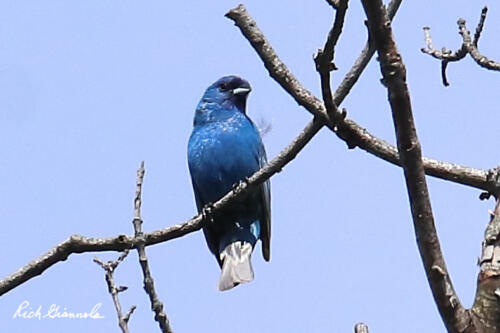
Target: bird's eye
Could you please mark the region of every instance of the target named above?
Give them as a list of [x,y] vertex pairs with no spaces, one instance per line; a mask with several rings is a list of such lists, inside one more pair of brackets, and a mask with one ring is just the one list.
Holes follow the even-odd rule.
[[220,90],[224,91],[228,90],[229,87],[227,83],[221,83],[219,86]]

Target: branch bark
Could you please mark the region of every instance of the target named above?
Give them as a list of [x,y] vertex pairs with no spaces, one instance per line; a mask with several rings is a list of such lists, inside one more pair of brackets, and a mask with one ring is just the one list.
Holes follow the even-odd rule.
[[[249,15],[243,7],[239,6],[226,15],[233,19],[258,52],[273,78],[281,84],[283,88],[291,94],[296,101],[315,116],[294,141],[266,166],[257,172],[247,181],[242,183],[213,205],[215,211],[224,207],[240,196],[251,187],[256,186],[278,172],[297,155],[300,151],[325,124],[352,148],[357,146],[376,156],[397,165],[402,165],[397,149],[383,140],[377,138],[353,121],[339,117],[340,121],[336,125],[332,120],[323,103],[304,88],[281,61]],[[29,263],[16,272],[0,281],[0,295],[1,295],[40,274],[55,263],[66,260],[71,254],[98,251],[122,251],[126,249],[138,248],[141,244],[148,246],[180,237],[200,229],[207,223],[201,214],[183,223],[142,235],[143,240],[133,236],[123,235],[110,238],[89,238],[78,235],[74,235],[38,258]],[[494,193],[493,190],[498,189],[498,177],[499,173],[496,169],[487,171],[469,168],[454,164],[423,158],[423,165],[427,174]],[[333,96],[334,105],[340,105],[343,100],[358,79],[374,52],[373,44],[368,44]],[[393,0],[388,8],[389,14],[394,14],[402,0]],[[335,107],[334,114],[341,114]],[[438,271],[439,265],[433,268]]]
[[451,281],[441,250],[437,233],[435,228],[431,205],[427,187],[420,143],[419,143],[413,118],[409,93],[406,81],[406,69],[393,38],[391,25],[384,8],[381,0],[362,0],[363,5],[368,19],[368,26],[376,47],[379,58],[383,81],[388,90],[388,98],[391,106],[397,141],[398,151],[400,155],[406,182],[414,225],[417,243],[426,273],[434,298],[446,327],[451,332],[463,332],[470,320],[470,314],[462,306]]
[[463,44],[466,48],[468,52],[478,65],[489,70],[500,71],[500,63],[489,59],[485,56],[480,53],[477,46],[482,30],[487,11],[487,7],[484,7],[482,13],[480,21],[476,30],[474,42],[466,26],[466,21],[463,19],[459,19],[457,23],[459,27],[459,30],[463,40]]
[[497,200],[495,210],[491,214],[490,221],[486,229],[482,249],[482,254],[479,262],[480,266],[480,271],[478,275],[478,281],[475,299],[471,310],[474,320],[471,326],[478,327],[485,333],[492,333],[500,331],[500,234],[500,200]]
[[[107,238],[90,238],[79,235],[73,235],[68,239],[57,245],[41,256],[30,262],[15,272],[0,281],[0,296],[32,278],[41,274],[52,265],[64,261],[72,254],[78,253],[108,251],[122,251],[129,249],[137,248],[142,241],[134,236],[124,235]],[[281,171],[283,167],[294,159],[297,155],[320,129],[322,125],[319,121],[315,120],[306,126],[302,132],[276,157],[265,166],[252,175],[247,181],[241,183],[217,202],[213,203],[213,212],[215,213],[243,195],[248,190],[262,183],[275,174]],[[144,245],[149,246],[184,236],[189,233],[199,230],[207,223],[201,213],[184,223],[174,225],[163,229],[144,234]]]
[[[280,59],[243,5],[239,6],[229,11],[226,16],[235,22],[260,57],[269,73],[295,100],[298,104],[302,106],[338,135],[351,148],[359,147],[364,150],[395,165],[401,166],[397,148],[378,138],[352,120],[345,119],[337,124],[330,120],[323,103],[310,92],[305,89]],[[498,173],[495,169],[487,170],[481,170],[427,158],[423,158],[425,171],[428,175],[480,189],[489,192],[498,187],[496,177]],[[370,47],[364,51],[337,90],[333,98],[336,105],[340,105],[343,100],[356,81],[372,55]],[[395,0],[388,6],[393,14],[400,4],[400,0]],[[338,118],[343,119],[341,113]],[[321,127],[316,129],[318,132]]]
[[478,25],[477,25],[473,40],[467,28],[465,19],[460,18],[457,22],[459,27],[459,31],[463,41],[461,47],[456,51],[452,51],[448,49],[437,50],[433,45],[429,27],[424,27],[424,34],[426,45],[426,47],[421,49],[422,52],[428,54],[441,61],[441,72],[443,85],[450,86],[446,74],[446,70],[449,62],[455,62],[461,60],[468,54],[482,67],[491,70],[500,71],[500,63],[491,60],[481,54],[478,49],[478,44],[484,25],[487,13],[487,7],[483,7]]
[[346,112],[340,113],[338,111],[337,106],[333,98],[330,83],[330,75],[331,71],[337,69],[333,61],[335,48],[343,28],[344,21],[348,6],[348,0],[339,0],[336,7],[336,12],[333,25],[328,35],[327,40],[323,49],[318,50],[317,56],[315,57],[316,69],[320,73],[320,78],[323,101],[327,113],[330,120],[333,120],[336,125],[341,120],[345,118]]
[[119,257],[116,261],[109,261],[105,262],[100,259],[96,257],[92,260],[100,266],[100,267],[104,269],[106,273],[105,278],[108,287],[108,291],[112,297],[115,308],[117,314],[119,326],[123,333],[129,333],[128,324],[130,317],[137,307],[134,304],[125,315],[123,315],[121,306],[118,295],[119,293],[127,290],[128,288],[124,286],[119,286],[117,287],[114,281],[114,272],[120,263],[125,259],[129,252],[128,250],[125,250]]

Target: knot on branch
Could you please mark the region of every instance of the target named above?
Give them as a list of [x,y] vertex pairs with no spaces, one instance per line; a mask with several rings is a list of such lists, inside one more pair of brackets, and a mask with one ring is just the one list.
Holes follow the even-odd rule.
[[[349,125],[346,123],[345,118],[347,116],[347,112],[344,108],[341,115],[343,116],[342,121],[340,121],[337,125],[337,129],[336,133],[346,144],[349,150],[350,149],[354,149],[360,145],[361,141],[361,140],[360,136],[355,133],[352,132],[354,131],[350,131]],[[365,133],[367,129],[361,129],[362,132]]]
[[406,81],[406,69],[402,61],[401,56],[397,53],[390,53],[386,55],[389,60],[381,62],[382,66],[383,78],[381,81],[384,86],[387,86],[388,81],[395,80]]
[[117,242],[120,244],[126,244],[128,241],[128,236],[123,234],[119,234],[117,238]]
[[499,198],[500,190],[500,166],[497,167],[492,169],[489,169],[487,175],[486,180],[488,192],[483,192],[479,195],[480,200],[485,200],[489,199],[492,195],[496,198]]
[[316,70],[319,72],[327,71],[330,72],[338,69],[334,62],[332,62],[330,58],[330,54],[325,55],[325,53],[323,49],[318,49],[318,50],[317,54],[313,57],[314,59]]

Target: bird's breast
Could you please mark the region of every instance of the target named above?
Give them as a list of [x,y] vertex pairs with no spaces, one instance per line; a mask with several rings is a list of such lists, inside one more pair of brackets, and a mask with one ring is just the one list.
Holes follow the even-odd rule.
[[259,134],[253,126],[236,126],[230,123],[225,123],[221,124],[214,124],[210,126],[204,126],[194,130],[189,141],[188,152],[188,159],[191,175],[193,180],[196,184],[198,189],[203,189],[202,196],[208,201],[213,201],[217,200],[231,189],[233,185],[250,176],[259,169],[258,158],[258,148],[261,141]]

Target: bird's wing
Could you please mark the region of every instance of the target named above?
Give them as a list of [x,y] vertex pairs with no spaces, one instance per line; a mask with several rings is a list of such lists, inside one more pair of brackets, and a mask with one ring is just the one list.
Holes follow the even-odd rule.
[[[262,204],[263,211],[262,216],[260,221],[261,227],[261,232],[260,236],[262,243],[262,254],[265,260],[268,261],[270,260],[270,250],[271,228],[271,210],[270,201],[271,197],[270,188],[270,183],[269,179],[260,185],[260,200]],[[259,154],[259,167],[261,168],[267,164],[266,152],[264,147],[261,143]]]
[[[204,226],[203,230],[207,244],[211,252],[215,255],[219,265],[223,265],[220,260],[218,250],[219,252],[218,243],[219,243],[218,239],[210,228]],[[197,208],[199,213],[201,213],[203,209],[206,202],[202,198],[195,181],[193,179],[193,187]]]

